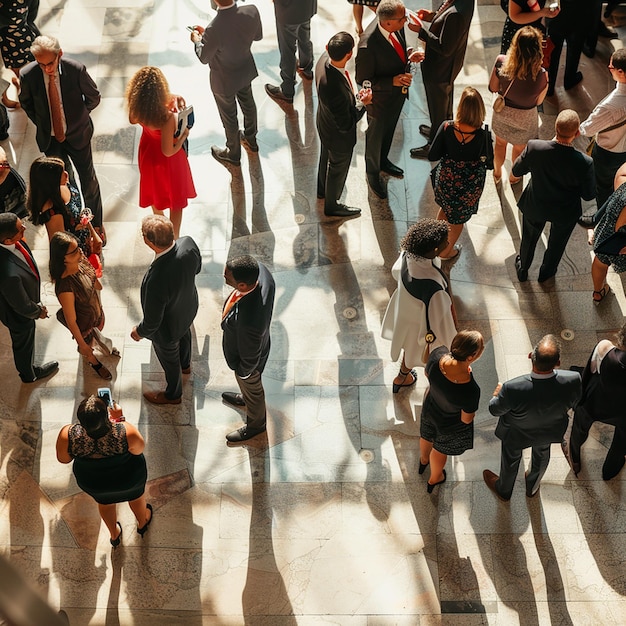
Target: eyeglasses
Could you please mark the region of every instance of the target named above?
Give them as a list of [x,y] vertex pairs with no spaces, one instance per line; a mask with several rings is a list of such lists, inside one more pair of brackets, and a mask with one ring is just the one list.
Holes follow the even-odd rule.
[[10,165],[8,161],[0,161],[0,169],[10,169],[11,166]]
[[45,68],[51,67],[56,63],[59,57],[58,52],[55,56],[54,60],[51,61],[47,63],[44,63],[38,62],[38,65],[43,69],[47,69]]

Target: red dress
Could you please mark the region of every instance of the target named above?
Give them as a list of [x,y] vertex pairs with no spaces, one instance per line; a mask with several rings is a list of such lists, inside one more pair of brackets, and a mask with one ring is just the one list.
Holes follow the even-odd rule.
[[197,194],[194,185],[186,153],[182,148],[172,156],[168,157],[164,155],[161,149],[161,130],[148,128],[142,125],[143,130],[138,149],[138,163],[140,175],[140,182],[139,205],[143,208],[153,206],[159,210],[169,209],[174,210],[180,210],[187,206],[189,198],[195,198]]

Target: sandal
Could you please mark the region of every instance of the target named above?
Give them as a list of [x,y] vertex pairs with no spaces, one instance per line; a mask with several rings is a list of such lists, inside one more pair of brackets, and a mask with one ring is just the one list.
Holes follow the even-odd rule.
[[[594,290],[592,296],[594,305],[598,306],[603,300],[611,291],[611,290],[608,284],[605,284],[602,289],[598,291]],[[597,294],[599,297],[595,298]]]
[[[403,377],[404,382],[400,384],[393,383],[392,392],[397,394],[401,387],[406,387],[411,386],[415,384],[417,380],[417,374],[415,370],[410,370],[406,372],[402,371],[401,367],[398,375]],[[411,382],[407,383],[406,378],[410,375],[411,377]]]
[[150,517],[146,523],[141,528],[137,527],[137,533],[143,538],[144,534],[146,533],[151,522],[153,518],[153,510],[152,505],[148,503],[146,506],[147,508],[150,512]]
[[94,370],[99,377],[105,380],[111,380],[112,376],[111,372],[99,361],[95,364],[89,363],[90,367]]
[[449,261],[456,260],[459,256],[461,252],[462,248],[462,244],[456,243],[453,247],[454,253],[448,257],[444,257],[440,256],[439,258],[443,261]]

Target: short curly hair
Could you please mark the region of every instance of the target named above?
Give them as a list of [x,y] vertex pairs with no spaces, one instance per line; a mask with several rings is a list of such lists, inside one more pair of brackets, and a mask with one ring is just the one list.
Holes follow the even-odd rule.
[[414,255],[422,257],[440,247],[444,244],[448,237],[448,232],[449,228],[447,222],[430,218],[424,218],[419,220],[409,228],[407,232],[401,240],[400,245],[402,250]]

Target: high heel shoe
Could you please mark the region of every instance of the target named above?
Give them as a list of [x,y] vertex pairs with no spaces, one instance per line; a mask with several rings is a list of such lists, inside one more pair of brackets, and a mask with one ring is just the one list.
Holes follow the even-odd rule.
[[427,483],[427,491],[430,495],[431,494],[436,486],[441,484],[445,482],[447,478],[446,471],[442,469],[443,476],[443,480],[433,484],[429,483]]
[[422,475],[428,466],[429,464],[429,462],[422,464],[420,460],[419,464],[418,471],[419,476],[420,475]]
[[118,525],[120,529],[120,533],[116,539],[110,539],[111,546],[115,549],[116,548],[120,545],[122,537],[123,530],[120,523],[118,521],[117,523],[117,527]]
[[[411,386],[415,384],[417,380],[417,372],[413,369],[406,372],[402,371],[402,368],[400,368],[399,375],[404,377],[404,382],[400,384],[392,383],[392,389],[393,393],[398,393],[401,387],[406,387]],[[409,374],[412,378],[412,382],[406,383],[406,379]]]
[[153,510],[152,505],[148,503],[147,506],[146,504],[148,510],[150,510],[150,517],[146,523],[141,528],[137,527],[137,533],[143,538],[144,534],[146,533],[151,522],[153,518]]
[[99,377],[105,380],[111,380],[112,378],[111,372],[99,361],[95,364],[89,363],[90,366],[95,372]]
[[[593,291],[592,296],[594,305],[598,306],[604,299],[607,296],[612,292],[608,284],[605,284],[600,291]],[[596,296],[597,295],[600,297],[596,298]]]

